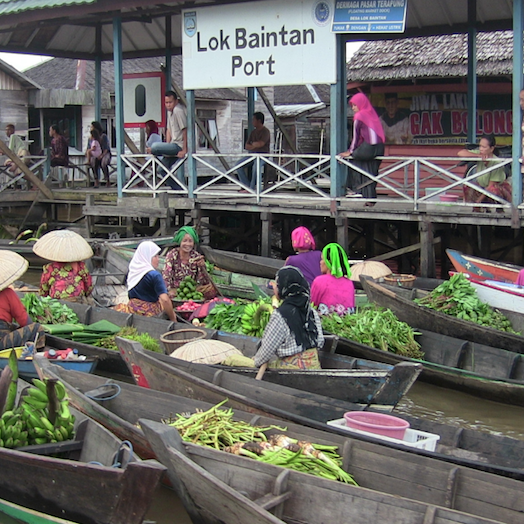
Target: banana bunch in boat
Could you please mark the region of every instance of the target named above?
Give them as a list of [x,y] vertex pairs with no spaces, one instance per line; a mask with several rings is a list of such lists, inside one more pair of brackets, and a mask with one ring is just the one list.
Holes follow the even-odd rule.
[[197,291],[197,284],[194,279],[190,276],[186,276],[181,282],[179,286],[176,291],[176,298],[180,300],[201,300],[204,298],[203,295],[200,291]]
[[241,320],[242,330],[245,335],[256,337],[262,337],[262,336],[267,325],[270,317],[274,309],[272,305],[268,303],[266,299],[260,299],[246,305]]
[[39,445],[54,442],[60,442],[74,438],[74,425],[75,417],[70,413],[69,404],[64,385],[59,381],[51,382],[49,386],[54,389],[57,402],[53,409],[48,395],[48,384],[38,379],[33,379],[33,387],[27,388],[21,400],[18,410],[27,432],[27,443]]

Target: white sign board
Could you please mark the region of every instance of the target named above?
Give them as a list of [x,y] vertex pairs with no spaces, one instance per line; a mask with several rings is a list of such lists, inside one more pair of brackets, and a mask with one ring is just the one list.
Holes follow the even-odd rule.
[[405,27],[407,7],[407,0],[354,0],[338,1],[335,2],[335,10],[332,28],[334,32],[347,33],[401,33],[405,31]]
[[157,72],[149,73],[123,74],[124,121],[124,127],[129,128],[144,127],[147,120],[154,120],[160,127],[165,127],[164,92],[165,81],[163,73]]
[[183,11],[183,89],[204,89],[230,87],[251,87],[281,85],[296,85],[322,83],[332,84],[336,82],[336,68],[335,35],[330,31],[333,14],[333,2],[316,0],[288,1],[275,1],[231,4]]

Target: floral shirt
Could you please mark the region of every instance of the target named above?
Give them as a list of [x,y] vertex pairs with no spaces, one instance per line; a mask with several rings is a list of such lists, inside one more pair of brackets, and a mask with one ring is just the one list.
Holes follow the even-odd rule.
[[45,296],[49,296],[56,299],[66,299],[70,297],[86,297],[90,295],[93,289],[92,278],[83,262],[73,262],[69,263],[51,262],[43,267],[43,272],[40,284],[40,295]]
[[180,248],[177,247],[169,251],[166,257],[162,275],[168,291],[178,288],[182,280],[187,276],[193,277],[198,286],[207,285],[211,283],[207,274],[204,269],[198,266],[193,260],[201,256],[201,254],[195,250],[190,251],[189,262],[185,264],[180,258]]

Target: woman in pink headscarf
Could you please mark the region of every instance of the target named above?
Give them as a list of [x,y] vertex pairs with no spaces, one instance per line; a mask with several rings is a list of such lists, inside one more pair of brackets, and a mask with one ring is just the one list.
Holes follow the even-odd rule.
[[310,286],[315,278],[321,274],[320,266],[321,252],[315,249],[316,245],[312,234],[306,227],[300,226],[293,230],[291,235],[293,248],[297,254],[286,258],[285,266],[292,266],[298,268],[302,273]]
[[[362,93],[357,93],[349,101],[354,113],[353,138],[350,147],[346,152],[340,153],[340,157],[344,158],[352,156],[352,164],[377,177],[381,161],[375,158],[384,154],[385,134],[379,118],[367,97]],[[362,196],[366,198],[376,198],[376,182],[371,181],[368,177],[355,170],[351,170],[348,176],[348,196]],[[375,205],[371,201],[365,205]]]

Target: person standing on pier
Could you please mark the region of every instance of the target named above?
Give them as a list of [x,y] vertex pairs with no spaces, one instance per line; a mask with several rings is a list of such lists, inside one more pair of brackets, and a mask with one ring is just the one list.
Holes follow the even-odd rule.
[[[151,145],[151,154],[162,157],[162,162],[167,169],[171,170],[173,166],[187,155],[187,109],[180,102],[174,91],[167,91],[164,97],[164,101],[167,112],[166,143],[156,142]],[[183,183],[185,182],[183,166],[176,171],[176,178]],[[170,177],[167,182],[173,190],[181,189],[181,186]]]
[[[357,93],[349,101],[354,113],[353,138],[348,150],[339,154],[341,158],[352,157],[353,165],[374,176],[378,176],[381,161],[375,158],[384,154],[385,133],[378,115],[365,94]],[[348,175],[347,193],[348,197],[360,196],[371,199],[376,199],[376,187],[377,183],[358,171],[352,169]],[[366,205],[372,206],[375,202],[366,202]]]
[[[263,112],[255,112],[252,121],[254,129],[250,134],[244,148],[252,153],[270,153],[270,131],[264,125],[265,118]],[[255,161],[253,160],[237,168],[238,177],[240,182],[252,190],[255,190],[257,179],[255,169]],[[251,157],[243,157],[236,165],[243,163]],[[260,159],[260,169],[264,164],[264,160]],[[248,192],[244,189],[241,189],[240,192]]]
[[51,158],[50,163],[51,167],[62,166],[66,167],[69,165],[68,148],[68,144],[66,139],[60,132],[58,125],[54,124],[49,128],[49,134],[52,139],[51,142],[51,152],[50,150]]

